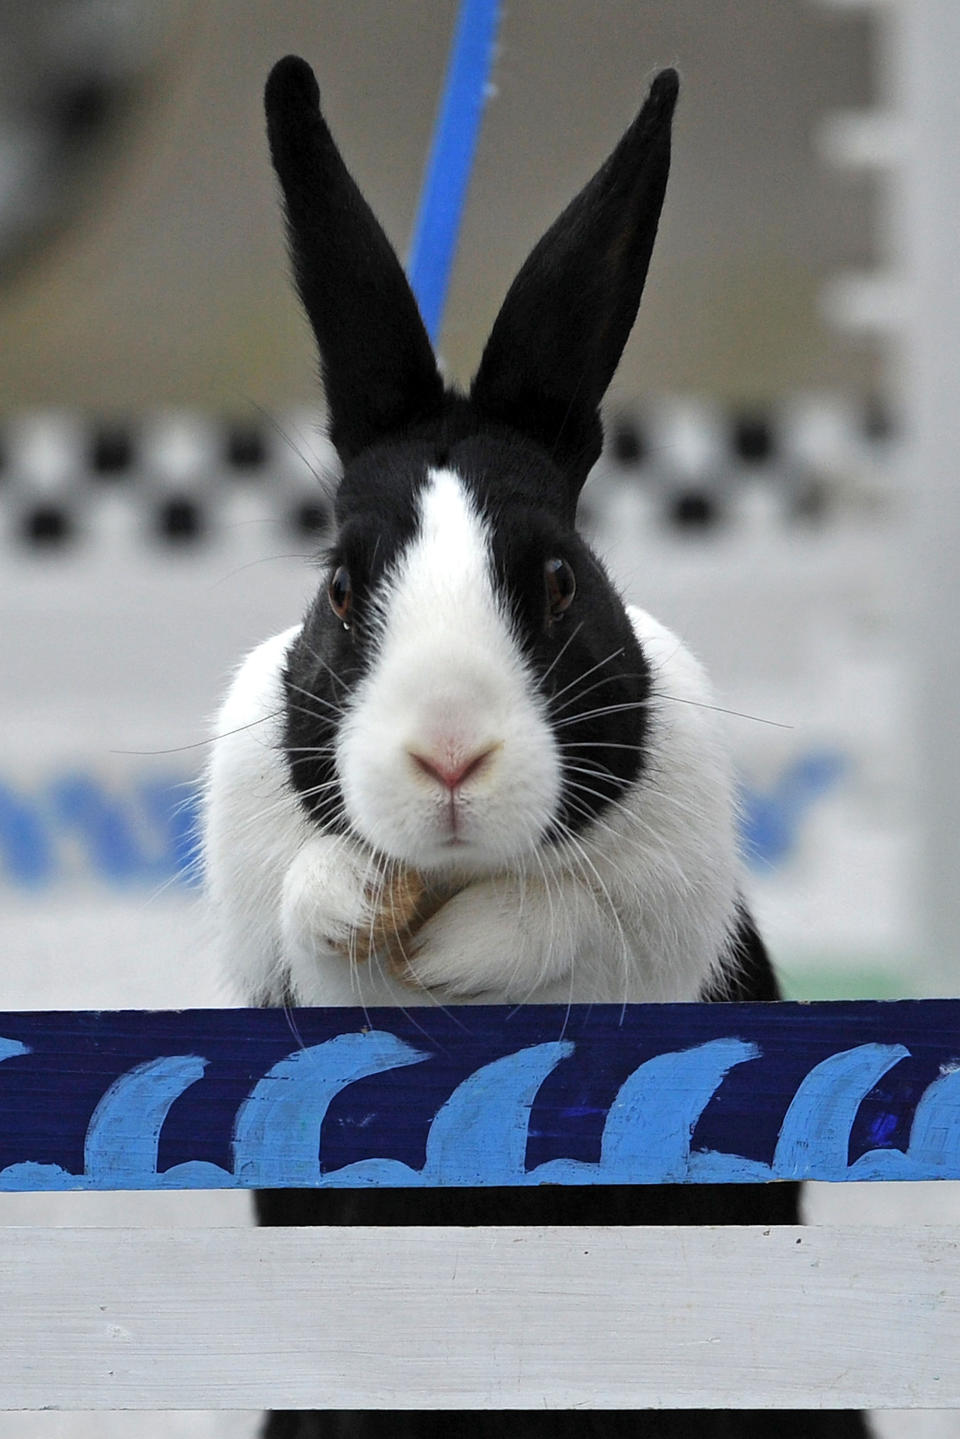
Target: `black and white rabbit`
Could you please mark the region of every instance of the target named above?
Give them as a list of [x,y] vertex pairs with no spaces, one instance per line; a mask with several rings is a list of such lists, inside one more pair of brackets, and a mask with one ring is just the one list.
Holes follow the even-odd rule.
[[[248,1003],[309,1005],[775,999],[777,985],[740,893],[731,771],[704,671],[677,638],[647,614],[627,607],[574,525],[579,492],[603,442],[599,408],[636,316],[665,193],[677,75],[664,70],[617,148],[533,250],[506,296],[468,396],[446,388],[397,256],[346,169],[319,110],[318,86],[306,62],[290,56],[273,69],[265,93],[271,154],[282,186],[297,286],[319,346],[331,437],[343,464],[324,586],[301,624],[259,646],[242,664],[219,718],[206,805],[205,866],[222,951],[237,993]],[[257,1206],[263,1223],[648,1223],[796,1221],[796,1187],[766,1186],[263,1192]],[[858,1414],[338,1415],[273,1414],[269,1435],[574,1435],[851,1436],[867,1433]]]

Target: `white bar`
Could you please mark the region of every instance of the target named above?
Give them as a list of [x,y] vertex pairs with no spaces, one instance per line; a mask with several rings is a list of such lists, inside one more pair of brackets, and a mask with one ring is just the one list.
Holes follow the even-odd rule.
[[898,276],[878,271],[874,273],[853,273],[841,274],[826,282],[822,289],[821,310],[831,324],[853,331],[870,332],[892,337],[902,330],[908,319],[911,303],[908,288]]
[[908,145],[908,133],[904,121],[897,115],[874,111],[835,112],[820,123],[816,135],[816,141],[820,152],[828,162],[838,167],[886,168],[905,161]]
[[115,1409],[665,1407],[960,1407],[960,1228],[505,1228],[177,1229],[173,1230],[9,1229],[0,1230],[0,1408]]
[[919,911],[925,931],[922,937],[924,968],[919,977],[927,994],[954,995],[960,984],[960,824],[960,749],[957,744],[956,714],[960,699],[960,640],[957,623],[960,601],[960,484],[957,477],[960,448],[960,87],[957,82],[957,56],[960,51],[960,4],[955,0],[905,0],[899,14],[901,107],[915,138],[912,162],[904,167],[900,200],[914,301],[904,336],[901,394],[908,432],[904,462],[904,491],[912,503],[915,530],[906,600],[913,630],[908,634],[919,743],[918,811],[923,827],[923,859]]

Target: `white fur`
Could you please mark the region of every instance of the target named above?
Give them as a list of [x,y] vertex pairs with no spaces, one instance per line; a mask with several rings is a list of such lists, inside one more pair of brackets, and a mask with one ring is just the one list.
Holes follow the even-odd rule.
[[260,644],[240,665],[216,721],[214,745],[207,778],[203,855],[205,888],[210,903],[222,970],[232,989],[247,1000],[279,990],[285,967],[279,921],[283,888],[287,872],[311,837],[311,825],[294,799],[282,750],[284,697],[282,674],[285,656],[300,627],[294,627]]
[[[440,470],[424,491],[420,532],[392,575],[380,620],[379,658],[355,696],[339,735],[337,761],[354,837],[323,835],[308,821],[290,781],[282,748],[282,667],[296,629],[265,642],[242,664],[220,716],[207,792],[205,870],[225,968],[243,1001],[278,1000],[286,991],[303,1004],[531,1001],[612,1002],[697,999],[724,960],[734,918],[738,881],[731,774],[705,675],[676,637],[643,612],[630,609],[630,619],[653,673],[643,773],[615,807],[609,807],[576,838],[558,846],[537,843],[559,790],[559,754],[536,690],[494,597],[484,531],[455,474]],[[343,955],[351,933],[371,923],[371,889],[383,862],[376,851],[466,884],[420,931],[410,984],[403,984],[376,959],[354,965]],[[411,759],[411,751],[466,757],[490,747],[490,757],[453,797]]]

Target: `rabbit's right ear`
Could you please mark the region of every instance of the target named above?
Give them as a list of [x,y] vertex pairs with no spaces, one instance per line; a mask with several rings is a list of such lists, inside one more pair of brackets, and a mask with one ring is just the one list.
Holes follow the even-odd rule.
[[266,84],[265,103],[271,157],[282,187],[296,287],[317,340],[329,419],[330,437],[345,464],[367,446],[396,433],[412,423],[438,415],[443,405],[444,389],[429,340],[415,300],[395,252],[345,166],[319,109],[319,88],[309,64],[294,55],[276,63]]

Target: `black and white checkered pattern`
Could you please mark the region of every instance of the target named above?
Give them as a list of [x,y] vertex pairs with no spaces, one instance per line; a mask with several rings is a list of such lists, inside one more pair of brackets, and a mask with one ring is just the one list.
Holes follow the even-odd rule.
[[[276,537],[308,545],[323,539],[330,520],[329,489],[338,467],[317,412],[230,420],[182,411],[122,420],[51,411],[9,418],[0,425],[0,528],[5,542],[45,556],[97,540],[101,526],[130,540],[188,552],[241,523],[259,524]],[[821,397],[778,406],[726,410],[679,399],[643,409],[620,408],[608,418],[606,450],[584,493],[582,520],[588,530],[603,530],[605,512],[617,490],[626,487],[644,493],[655,521],[679,534],[701,536],[738,521],[758,503],[780,524],[826,522],[832,509],[853,503],[876,504],[883,499],[893,434],[889,413],[882,405],[849,403]]]

